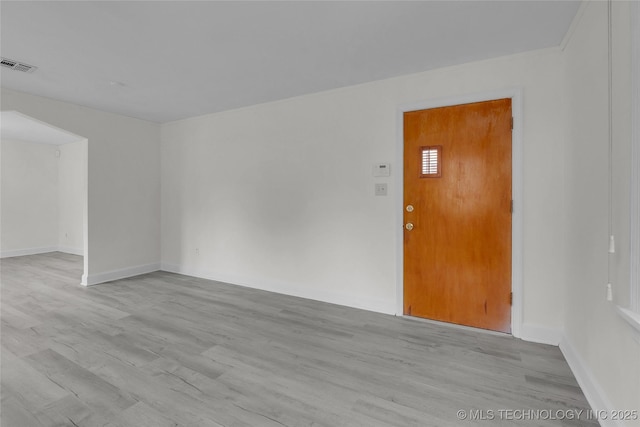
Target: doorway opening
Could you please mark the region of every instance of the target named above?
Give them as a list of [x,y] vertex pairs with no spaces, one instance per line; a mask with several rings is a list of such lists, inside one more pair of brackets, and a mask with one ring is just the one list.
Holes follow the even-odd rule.
[[0,155],[1,215],[0,254],[2,258],[58,252],[68,254],[70,259],[76,256],[83,256],[83,274],[77,280],[81,283],[86,275],[88,263],[88,190],[87,181],[88,175],[87,162],[88,142],[86,138],[15,111],[2,111],[0,125]]

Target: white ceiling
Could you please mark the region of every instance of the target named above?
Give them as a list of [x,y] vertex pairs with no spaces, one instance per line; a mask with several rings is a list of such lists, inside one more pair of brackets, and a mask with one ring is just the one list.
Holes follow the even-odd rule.
[[80,141],[84,138],[14,111],[2,111],[0,114],[0,139],[5,140],[10,140],[23,141],[35,143],[59,145],[69,143]]
[[273,2],[153,1],[74,1],[16,2],[3,0],[0,4],[2,56],[40,67],[34,73],[28,74],[2,68],[0,78],[4,87],[157,122],[164,122],[462,63],[558,45],[562,41],[579,6],[579,1],[326,1]]

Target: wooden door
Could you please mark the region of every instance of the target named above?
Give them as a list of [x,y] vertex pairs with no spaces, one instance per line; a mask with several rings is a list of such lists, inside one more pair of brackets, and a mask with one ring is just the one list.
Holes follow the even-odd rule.
[[509,333],[511,321],[511,254],[512,170],[511,149],[512,119],[510,98],[490,101],[404,113],[404,314]]

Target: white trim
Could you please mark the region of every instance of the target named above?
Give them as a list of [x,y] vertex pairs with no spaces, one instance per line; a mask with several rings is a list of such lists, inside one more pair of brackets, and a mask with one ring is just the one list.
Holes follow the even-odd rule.
[[631,38],[632,42],[631,75],[631,157],[630,200],[630,301],[629,308],[636,313],[640,313],[640,116],[640,79],[638,75],[640,71],[640,4],[632,1],[631,8]]
[[397,106],[397,122],[396,136],[397,140],[396,163],[399,177],[396,182],[396,315],[403,315],[403,232],[403,160],[404,156],[403,113],[411,111],[507,98],[512,98],[512,114],[514,118],[514,128],[512,134],[512,195],[514,202],[514,210],[512,218],[512,283],[513,301],[511,317],[511,330],[514,337],[521,338],[523,295],[523,191],[524,180],[523,175],[523,96],[521,88],[510,88],[506,89],[451,97],[441,98]]
[[[588,369],[586,364],[565,336],[560,343],[560,349],[593,411],[605,411],[605,413],[610,414],[616,409],[607,398],[602,388],[597,381],[594,376]],[[601,427],[623,427],[623,423],[609,419],[599,419]]]
[[35,255],[48,253],[55,252],[59,252],[82,256],[83,256],[83,250],[80,248],[75,248],[59,246],[49,247],[29,248],[16,250],[2,251],[0,254],[0,258],[6,258],[22,256]]
[[58,247],[56,251],[75,255],[83,256],[85,251],[81,248],[62,247]]
[[521,330],[521,336],[520,338],[526,341],[557,346],[560,344],[563,334],[562,330],[551,328],[541,325],[527,323],[523,323]]
[[89,272],[89,190],[88,192],[89,184],[88,162],[89,156],[89,141],[86,137],[83,141],[84,143],[84,157],[83,172],[84,176],[83,183],[84,203],[83,208],[83,272],[81,280],[81,284],[86,286],[90,277]]
[[22,256],[34,255],[55,252],[59,251],[59,247],[53,246],[51,247],[47,247],[29,248],[14,250],[2,251],[0,254],[0,258],[6,258]]
[[636,333],[640,333],[640,314],[624,308],[617,306],[616,308],[618,312],[622,317],[626,321],[635,329]]
[[142,265],[115,270],[89,275],[83,273],[81,284],[85,286],[90,286],[135,276],[153,272],[160,269],[160,263],[152,263],[150,264]]
[[163,271],[231,284],[291,296],[329,303],[386,314],[394,314],[394,308],[392,302],[382,299],[370,298],[362,295],[332,292],[306,288],[297,284],[280,281],[267,280],[260,278],[241,277],[233,275],[222,274],[204,270],[187,268],[181,265],[166,263],[162,263],[160,269]]

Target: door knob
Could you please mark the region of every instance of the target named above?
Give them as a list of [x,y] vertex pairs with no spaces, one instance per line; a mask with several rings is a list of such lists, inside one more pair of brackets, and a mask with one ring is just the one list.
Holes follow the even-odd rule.
[[413,212],[414,210],[414,209],[413,205],[410,204],[406,206],[406,211],[409,212]]
[[411,231],[414,227],[415,226],[411,223],[407,223],[405,226],[406,230]]

